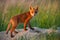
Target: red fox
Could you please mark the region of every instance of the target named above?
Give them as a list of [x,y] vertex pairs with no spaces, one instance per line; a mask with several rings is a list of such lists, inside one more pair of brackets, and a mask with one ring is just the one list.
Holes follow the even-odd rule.
[[[11,37],[13,37],[15,36],[11,33],[13,32],[17,33],[19,32],[15,31],[15,29],[19,23],[23,23],[24,25],[24,31],[27,31],[26,26],[28,23],[29,28],[33,30],[35,29],[33,28],[32,28],[29,22],[32,17],[36,15],[34,14],[37,14],[38,10],[38,7],[34,8],[31,6],[30,5],[29,11],[25,13],[17,15],[11,18],[6,31],[6,34],[8,34],[9,29],[10,31]],[[12,25],[11,29],[10,30],[10,25]]]

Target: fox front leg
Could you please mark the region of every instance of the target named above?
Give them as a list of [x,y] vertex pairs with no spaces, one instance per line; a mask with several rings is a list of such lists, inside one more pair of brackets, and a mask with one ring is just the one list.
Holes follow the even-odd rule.
[[24,31],[27,31],[26,27],[28,22],[28,19],[26,19],[24,23]]
[[29,28],[33,30],[35,29],[31,27],[30,23],[29,21],[28,26]]

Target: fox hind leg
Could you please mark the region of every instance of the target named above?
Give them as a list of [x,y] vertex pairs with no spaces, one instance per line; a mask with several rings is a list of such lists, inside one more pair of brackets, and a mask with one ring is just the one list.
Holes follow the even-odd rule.
[[9,22],[6,32],[7,35],[10,28],[11,22]]
[[14,37],[13,32],[14,31],[15,31],[16,26],[12,26],[12,27],[10,31],[11,37]]

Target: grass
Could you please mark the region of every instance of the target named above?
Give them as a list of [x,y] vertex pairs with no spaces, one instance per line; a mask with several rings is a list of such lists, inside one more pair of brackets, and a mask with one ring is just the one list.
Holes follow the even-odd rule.
[[[34,26],[42,28],[50,28],[54,26],[56,27],[60,27],[60,9],[58,1],[54,0],[56,1],[50,1],[52,0],[48,1],[46,0],[44,4],[42,0],[41,3],[43,4],[38,4],[39,8],[38,14],[30,20],[31,26],[34,27]],[[9,22],[10,18],[21,13],[27,12],[29,10],[29,6],[25,4],[26,5],[23,4],[19,6],[17,5],[8,7],[7,11],[8,12],[4,14],[4,13],[0,11],[0,31],[2,31],[6,30],[6,28]],[[20,24],[20,26],[19,24],[17,28],[23,28],[23,24]],[[36,2],[38,3],[39,1],[39,0]],[[26,7],[25,8],[25,6],[26,6]],[[3,15],[4,15],[4,16],[3,17]]]

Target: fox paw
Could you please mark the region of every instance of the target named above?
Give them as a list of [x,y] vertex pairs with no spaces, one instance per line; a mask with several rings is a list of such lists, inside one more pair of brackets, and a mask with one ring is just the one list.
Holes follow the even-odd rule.
[[5,33],[8,34],[8,32]]
[[15,31],[13,32],[17,33],[19,32]]
[[11,38],[15,37],[13,36],[15,35],[11,35]]
[[27,31],[29,29],[24,29],[24,31]]
[[29,28],[32,30],[34,30],[34,28]]

